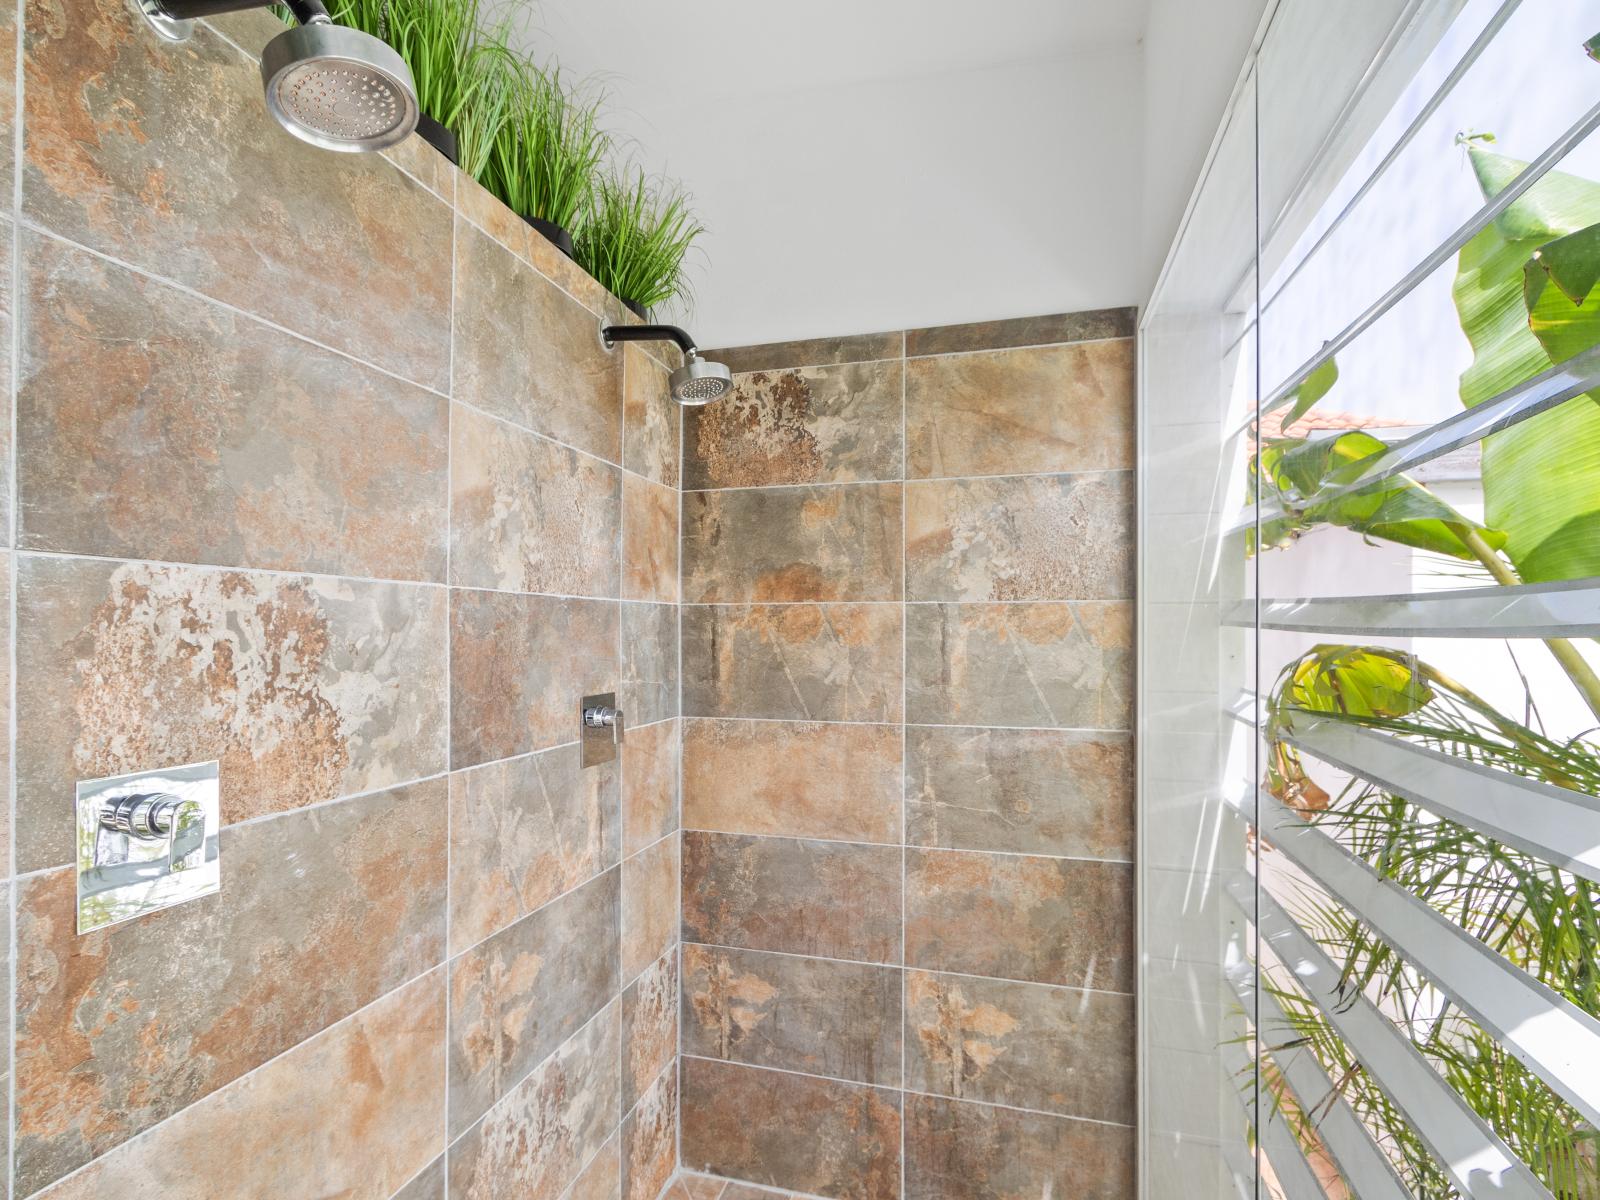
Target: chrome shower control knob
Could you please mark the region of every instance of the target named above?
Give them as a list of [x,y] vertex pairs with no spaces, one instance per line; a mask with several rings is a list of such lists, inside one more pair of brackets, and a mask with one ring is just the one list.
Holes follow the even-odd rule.
[[593,728],[613,728],[621,724],[623,715],[621,710],[606,706],[598,706],[585,709],[584,714],[584,722],[586,726]]

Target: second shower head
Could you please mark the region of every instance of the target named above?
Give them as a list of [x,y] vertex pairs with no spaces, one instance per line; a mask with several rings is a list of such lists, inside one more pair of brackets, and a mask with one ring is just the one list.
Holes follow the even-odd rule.
[[606,326],[602,330],[602,339],[608,348],[617,342],[667,340],[677,343],[684,356],[684,364],[670,373],[671,398],[684,407],[700,407],[720,398],[732,389],[732,373],[725,364],[702,358],[693,341],[684,330],[675,325]]
[[[399,54],[383,41],[361,31],[332,23],[320,0],[291,0],[288,6],[300,24],[275,36],[262,51],[261,71],[268,111],[291,135],[320,148],[343,152],[363,152],[383,149],[405,139],[416,126],[420,112],[411,71]],[[266,6],[265,0],[140,0],[140,7],[155,29],[170,40],[186,39],[193,19]]]

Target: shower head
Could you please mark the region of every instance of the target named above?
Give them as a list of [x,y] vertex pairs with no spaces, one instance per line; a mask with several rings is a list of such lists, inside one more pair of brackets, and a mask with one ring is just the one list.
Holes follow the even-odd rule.
[[725,364],[700,358],[697,352],[691,350],[686,353],[684,365],[670,373],[671,396],[679,404],[688,407],[702,406],[720,398],[732,388],[732,373]]
[[676,325],[606,326],[602,328],[602,340],[608,349],[620,341],[674,341],[686,358],[683,365],[670,373],[671,398],[684,407],[700,407],[718,399],[732,389],[732,373],[725,364],[702,358],[690,336]]
[[[412,75],[404,60],[385,42],[360,31],[332,23],[319,0],[295,0],[288,5],[301,24],[275,36],[262,51],[261,70],[268,110],[290,134],[320,148],[343,152],[377,151],[399,142],[414,130],[420,113]],[[141,0],[141,9],[160,34],[174,40],[186,39],[193,18],[267,5],[260,0]]]

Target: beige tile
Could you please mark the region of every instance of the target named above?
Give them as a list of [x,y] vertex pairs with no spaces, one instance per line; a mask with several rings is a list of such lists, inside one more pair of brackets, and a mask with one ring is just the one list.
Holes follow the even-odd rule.
[[684,1166],[817,1195],[847,1197],[851,1200],[899,1200],[901,1096],[895,1091],[695,1058],[683,1059],[683,1121],[681,1150]]
[[736,375],[734,390],[716,403],[686,412],[684,430],[684,485],[692,489],[896,479],[901,475],[902,366],[897,360]]
[[691,719],[684,722],[683,817],[687,828],[734,833],[783,835],[887,843],[900,841],[902,732],[898,726],[735,720]]
[[1094,1123],[909,1094],[906,1098],[905,1155],[905,1200],[947,1200],[955,1195],[974,1200],[1013,1200],[1017,1197],[1067,1196],[1079,1200],[1123,1200],[1135,1194],[1134,1130]]
[[906,363],[907,474],[911,478],[992,475],[1133,468],[1134,432],[1134,342],[1130,339],[915,359]]
[[796,604],[792,605],[703,606],[683,608],[683,701],[687,715],[713,717],[753,717],[800,720],[899,721],[901,713],[901,608],[895,605],[849,604]]
[[687,941],[796,954],[886,963],[901,961],[901,851],[896,847],[865,846],[846,843],[686,832],[683,836],[683,938]]
[[626,1117],[622,1129],[622,1188],[624,1200],[656,1200],[676,1170],[679,1123],[679,1101],[676,1070],[670,1064]]
[[387,1200],[443,1150],[445,992],[441,969],[414,981],[189,1108],[145,1135],[105,1155],[43,1194],[51,1200],[101,1200],[112,1195],[133,1200],[216,1200],[218,1180],[226,1180],[230,1193],[242,1196],[337,1196],[357,1200]]
[[67,238],[251,312],[439,391],[448,388],[451,237],[449,205],[378,155],[332,155],[284,135],[263,105],[259,66],[202,24],[179,51],[128,16],[122,0],[85,0],[66,21],[55,4],[28,3],[24,55],[25,150],[22,206],[29,219]]
[[624,343],[621,350],[624,375],[624,445],[622,466],[665,487],[677,489],[680,477],[681,408],[671,397],[669,371],[640,343]]
[[622,511],[621,472],[614,466],[457,404],[451,419],[451,582],[461,586],[578,596],[617,597],[620,583],[618,532]]
[[901,485],[892,483],[690,492],[683,496],[683,574],[686,602],[888,601],[902,598],[902,522]]
[[452,952],[460,952],[621,861],[619,770],[615,762],[582,769],[575,747],[566,746],[454,773],[449,780],[451,891],[450,899]]
[[1125,600],[1133,597],[1134,487],[1131,471],[1078,475],[1047,475],[931,481],[906,485],[906,589],[910,600],[983,601],[1052,600]]
[[61,819],[62,783],[155,767],[220,759],[222,819],[228,823],[437,774],[445,759],[445,595],[441,588],[81,559],[28,558],[19,562],[17,602],[18,710],[18,867],[25,871],[67,862],[72,854],[71,824]]
[[1132,721],[1133,673],[1133,613],[1129,603],[914,604],[906,607],[907,720],[920,724],[1128,729]]
[[897,968],[687,944],[683,952],[684,1053],[890,1087],[900,1086],[901,971]]
[[680,744],[678,721],[670,720],[646,726],[627,729],[620,753],[622,766],[623,832],[624,855],[630,855],[652,844],[677,827]]
[[631,980],[657,960],[676,939],[678,929],[679,856],[678,837],[669,836],[624,861],[622,869],[622,971],[624,980]]
[[670,946],[666,953],[628,985],[622,997],[622,1105],[625,1112],[631,1109],[648,1087],[675,1058],[678,1050],[678,954],[675,946]]
[[906,977],[907,1085],[915,1090],[1129,1125],[1135,1118],[1134,1000],[1132,996],[972,977],[909,971]]
[[772,372],[784,369],[900,358],[903,338],[899,331],[883,333],[822,338],[719,349],[705,352],[708,358],[726,363],[735,373]]
[[913,727],[906,730],[906,838],[913,845],[1124,860],[1133,859],[1134,793],[1133,743],[1130,735],[1067,731]]
[[622,595],[624,599],[677,603],[679,595],[679,492],[627,473],[623,478]]
[[1125,307],[935,327],[906,331],[906,353],[912,356],[966,352],[1057,343],[1133,337],[1138,310]]
[[23,244],[27,314],[18,416],[22,545],[29,549],[420,580],[443,580],[447,518],[448,404],[442,397],[44,236],[29,234]]
[[906,964],[932,970],[1131,993],[1134,983],[1134,916],[1133,867],[1126,864],[980,853],[910,849],[905,860]]

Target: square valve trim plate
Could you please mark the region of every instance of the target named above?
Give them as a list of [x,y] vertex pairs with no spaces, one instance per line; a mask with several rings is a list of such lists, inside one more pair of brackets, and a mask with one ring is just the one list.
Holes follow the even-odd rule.
[[82,934],[219,891],[219,763],[215,761],[78,782],[76,816],[78,932]]

